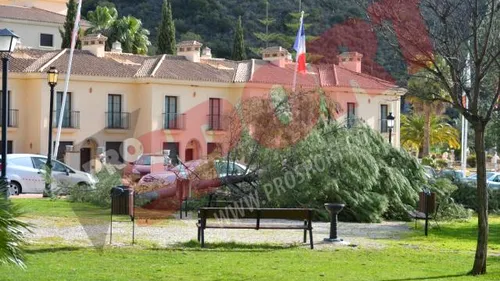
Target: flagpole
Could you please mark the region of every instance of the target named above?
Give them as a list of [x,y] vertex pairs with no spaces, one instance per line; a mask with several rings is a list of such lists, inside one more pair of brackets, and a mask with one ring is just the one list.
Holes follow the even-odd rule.
[[[468,122],[466,118],[462,115],[462,140],[461,147],[462,155],[461,168],[464,175],[466,174],[467,160],[468,135]],[[466,73],[466,86],[470,87],[471,82],[470,59],[470,53],[467,54]],[[463,94],[464,109],[468,109],[468,101],[465,91]]]
[[[296,60],[294,73],[292,89],[292,92],[295,92],[296,86],[297,75],[298,65],[298,58],[296,54]],[[300,22],[299,31],[302,30],[303,24],[304,11],[302,11],[301,14]]]
[[[66,73],[65,79],[65,83],[63,95],[62,102],[60,110],[57,129],[57,133],[54,150],[53,157],[57,155],[60,141],[62,127],[62,123],[64,115],[68,89],[69,87],[69,81],[72,67],[72,63],[74,51],[77,39],[77,36],[79,28],[80,16],[81,12],[82,0],[79,0],[77,10],[77,12],[73,29],[72,36],[70,51],[69,61]],[[49,121],[52,122],[52,120]]]

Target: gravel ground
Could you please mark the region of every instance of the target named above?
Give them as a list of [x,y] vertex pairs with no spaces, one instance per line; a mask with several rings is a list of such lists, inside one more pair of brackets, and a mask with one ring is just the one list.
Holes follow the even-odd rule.
[[[79,221],[68,222],[63,219],[45,218],[32,218],[24,220],[35,226],[32,233],[26,232],[29,243],[52,243],[80,246],[88,246],[101,247],[109,244],[110,234],[110,223],[102,220],[95,220],[88,218],[79,218]],[[405,222],[385,222],[377,224],[351,223],[338,223],[338,236],[349,242],[342,244],[323,243],[323,239],[329,236],[330,223],[321,222],[313,222],[313,233],[315,249],[334,248],[341,245],[348,245],[352,247],[381,248],[385,245],[380,239],[396,239],[410,230]],[[169,247],[197,239],[196,220],[190,217],[181,220],[177,218],[160,222],[147,224],[141,223],[135,225],[135,237],[137,244],[146,246],[161,247]],[[281,245],[301,245],[308,248],[308,244],[302,244],[302,230],[258,230],[208,229],[205,233],[205,239],[206,243],[217,242],[235,242],[253,244],[260,244],[267,243]],[[121,222],[113,222],[113,230],[112,237],[114,246],[125,246],[130,245],[132,236],[132,224],[125,218],[120,218]],[[260,223],[291,223],[283,220],[267,220]]]

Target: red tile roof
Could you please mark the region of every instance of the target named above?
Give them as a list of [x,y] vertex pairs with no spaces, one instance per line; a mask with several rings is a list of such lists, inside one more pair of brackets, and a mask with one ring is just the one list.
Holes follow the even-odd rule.
[[[227,60],[213,59],[202,59],[200,63],[191,62],[182,56],[165,55],[161,56],[147,56],[106,52],[105,57],[99,58],[88,51],[80,50],[75,50],[72,69],[72,74],[80,75],[110,77],[131,78],[149,77],[159,79],[170,79],[190,81],[207,81],[223,83],[259,83],[290,86],[293,82],[295,63],[287,63],[284,68],[267,61],[253,59],[239,62]],[[363,89],[371,89],[381,91],[398,88],[393,84],[366,74],[354,72],[337,65],[329,64],[321,65],[308,65],[308,70],[306,74],[297,74],[297,86],[312,87],[359,87]],[[18,49],[12,55],[10,72],[44,72],[43,66],[56,66],[63,74],[67,67],[69,56],[69,50],[48,51],[25,49]]]
[[[54,23],[62,25],[65,21],[65,16],[54,12],[49,11],[34,7],[13,6],[9,5],[0,5],[0,18],[31,21],[38,22],[43,22]],[[90,26],[90,23],[82,19],[81,24],[83,26]]]

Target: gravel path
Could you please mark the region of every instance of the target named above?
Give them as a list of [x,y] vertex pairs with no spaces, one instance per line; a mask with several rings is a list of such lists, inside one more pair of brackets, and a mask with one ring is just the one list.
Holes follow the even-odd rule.
[[[60,218],[32,218],[24,220],[35,226],[32,233],[26,233],[29,243],[52,243],[80,246],[90,246],[101,247],[105,245],[109,245],[110,225],[109,221],[81,218],[77,221],[70,222]],[[137,244],[152,247],[169,247],[197,239],[196,220],[192,218],[171,219],[157,223],[148,224],[140,223],[135,225],[135,236]],[[338,236],[348,242],[351,247],[377,248],[384,247],[384,243],[379,239],[396,239],[410,230],[405,222],[385,222],[377,224],[351,223],[338,223]],[[208,229],[205,233],[205,239],[206,243],[217,242],[235,242],[253,244],[267,243],[281,245],[287,245],[298,244],[308,248],[308,244],[302,244],[302,230],[258,230]],[[118,246],[130,245],[132,234],[132,225],[126,218],[122,218],[123,222],[113,222],[113,245]],[[330,223],[320,222],[313,222],[313,233],[315,249],[334,248],[341,245],[337,244],[323,243],[323,239],[329,236]],[[260,223],[288,223],[282,220],[267,220]]]

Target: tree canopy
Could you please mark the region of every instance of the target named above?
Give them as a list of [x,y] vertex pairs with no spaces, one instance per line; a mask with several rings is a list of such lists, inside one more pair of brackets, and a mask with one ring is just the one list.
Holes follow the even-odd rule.
[[162,7],[162,15],[160,24],[158,28],[157,49],[157,54],[169,54],[173,55],[176,51],[176,46],[175,27],[174,22],[172,16],[172,10],[171,3],[165,0]]
[[[64,22],[63,28],[60,32],[62,39],[61,49],[62,48],[70,48],[71,46],[72,35],[75,21],[77,12],[77,4],[75,0],[69,0],[67,4],[66,3],[67,9],[67,11],[65,23]],[[80,39],[79,41],[77,36],[77,41],[75,47],[75,48],[79,49],[81,44]]]
[[239,17],[237,25],[235,31],[233,43],[233,49],[231,58],[236,61],[238,61],[245,60],[247,56],[246,55],[246,51],[244,41],[244,33],[242,25],[241,17]]
[[151,44],[149,40],[149,31],[142,26],[142,22],[138,19],[132,16],[126,16],[118,19],[118,13],[116,9],[105,6],[97,6],[95,11],[89,11],[87,17],[92,26],[85,32],[88,34],[100,33],[108,37],[106,44],[106,49],[110,50],[113,43],[117,41],[121,43],[122,45],[123,52],[138,54],[147,54],[148,49]]

